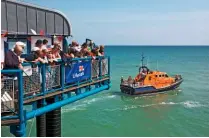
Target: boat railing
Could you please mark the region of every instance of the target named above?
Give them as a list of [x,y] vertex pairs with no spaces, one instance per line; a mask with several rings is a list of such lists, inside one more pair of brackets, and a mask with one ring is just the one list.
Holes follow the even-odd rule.
[[[67,61],[60,60],[56,62],[56,65],[43,64],[39,63],[23,63],[24,69],[25,70],[13,69],[1,70],[1,75],[2,73],[1,80],[1,113],[11,113],[10,117],[6,116],[2,116],[2,120],[15,117],[21,119],[19,111],[23,116],[23,105],[25,105],[24,101],[29,99],[33,99],[51,93],[64,90],[74,86],[78,86],[82,84],[89,83],[96,80],[101,80],[105,78],[110,77],[110,57],[102,57],[96,57],[96,59],[88,58],[78,58],[66,60]],[[69,69],[69,73],[73,67],[85,62],[90,64],[90,72],[89,77],[81,80],[71,81],[67,82],[66,70]],[[81,70],[84,68],[82,66]],[[80,65],[79,68],[80,70]]]

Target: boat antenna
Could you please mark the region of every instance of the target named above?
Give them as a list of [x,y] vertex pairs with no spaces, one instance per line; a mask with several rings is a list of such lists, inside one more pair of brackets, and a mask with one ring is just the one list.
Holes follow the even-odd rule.
[[142,52],[142,56],[141,63],[142,61],[142,66],[144,66],[143,62],[145,57],[144,57]]
[[149,61],[149,57],[148,55],[147,61],[147,65],[146,65],[148,68]]

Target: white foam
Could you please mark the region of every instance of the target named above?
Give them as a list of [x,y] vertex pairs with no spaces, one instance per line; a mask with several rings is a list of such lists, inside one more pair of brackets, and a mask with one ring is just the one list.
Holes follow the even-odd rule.
[[205,106],[205,105],[200,104],[199,102],[193,101],[188,101],[180,103],[185,106],[183,107],[189,108],[193,108]]
[[153,104],[137,105],[133,105],[127,106],[127,105],[121,108],[110,109],[106,109],[104,110],[109,111],[124,110],[128,110],[138,108],[143,108],[155,106],[159,106],[160,104],[160,106],[173,105],[182,105],[187,108],[196,108],[205,106],[207,106],[199,103],[200,102],[192,101],[184,101],[186,102],[181,102],[177,103],[173,102],[164,102]]
[[115,98],[117,96],[115,95],[111,95],[106,97],[108,98],[112,99],[110,98]]
[[177,104],[179,103],[169,102],[165,103],[167,102],[165,102],[160,103],[158,104],[165,105],[172,105]]
[[68,106],[64,108],[62,108],[62,113],[64,113],[73,111],[77,111],[80,110],[78,111],[85,110],[86,110],[85,106],[86,108],[86,104],[77,104],[79,105]]
[[116,95],[108,95],[108,96],[96,98],[91,99],[82,101],[78,101],[73,104],[74,105],[70,105],[67,107],[62,109],[62,113],[64,113],[74,111],[79,111],[86,110],[86,107],[89,105],[98,101],[101,101],[107,99],[111,99],[116,97]]
[[75,111],[81,111],[86,110],[86,108],[78,107],[79,106],[75,107],[65,108],[62,109],[62,113],[65,113]]

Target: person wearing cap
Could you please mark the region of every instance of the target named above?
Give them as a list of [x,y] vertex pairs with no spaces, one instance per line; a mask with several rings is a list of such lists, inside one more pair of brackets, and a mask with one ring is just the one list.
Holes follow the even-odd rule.
[[16,42],[14,48],[15,49],[8,50],[6,54],[5,54],[4,69],[23,69],[23,66],[21,64],[20,57],[23,52],[23,50],[26,45],[22,42],[18,41],[20,42]]
[[[21,46],[24,51],[26,44],[20,41],[19,41],[17,42],[16,42],[14,46],[11,50],[14,51],[15,46],[17,45]],[[20,57],[19,55],[18,58],[19,60],[22,64],[25,60],[25,59]]]

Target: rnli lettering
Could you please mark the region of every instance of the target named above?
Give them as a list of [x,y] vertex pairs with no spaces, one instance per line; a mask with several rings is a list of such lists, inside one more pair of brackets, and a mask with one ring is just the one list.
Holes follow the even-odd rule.
[[84,76],[84,72],[80,72],[82,73],[77,73],[73,74],[73,78],[76,78]]
[[72,64],[71,66],[66,66],[65,69],[65,82],[67,83],[71,83],[80,81],[88,79],[92,78],[91,77],[91,60],[87,61],[84,61]]

